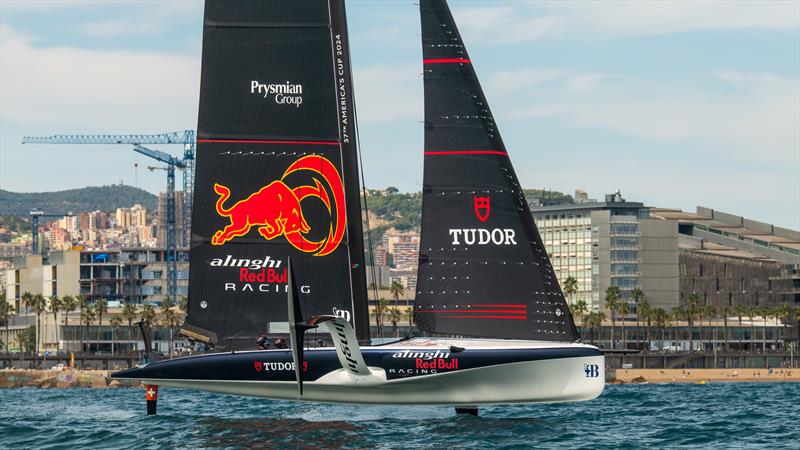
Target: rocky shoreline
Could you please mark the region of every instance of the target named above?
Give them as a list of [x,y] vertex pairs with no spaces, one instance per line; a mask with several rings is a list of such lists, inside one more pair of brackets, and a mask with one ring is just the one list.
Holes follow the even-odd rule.
[[61,371],[43,370],[0,370],[0,388],[22,388],[26,387],[37,388],[94,388],[98,389],[128,387],[140,387],[139,381],[119,380],[109,378],[111,371],[97,370],[65,370]]

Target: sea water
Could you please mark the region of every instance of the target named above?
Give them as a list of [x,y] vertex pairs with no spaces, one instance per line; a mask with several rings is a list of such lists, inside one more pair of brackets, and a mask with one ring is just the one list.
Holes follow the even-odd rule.
[[159,393],[159,415],[145,416],[144,389],[0,389],[0,448],[297,448],[532,448],[680,448],[800,448],[800,383],[713,383],[704,385],[610,385],[599,399],[579,403],[480,407],[480,416],[455,415],[453,408],[425,406],[365,406],[287,402],[162,388]]

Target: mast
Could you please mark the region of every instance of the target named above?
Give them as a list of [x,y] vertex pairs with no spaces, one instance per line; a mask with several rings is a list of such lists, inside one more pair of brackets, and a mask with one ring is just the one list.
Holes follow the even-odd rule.
[[507,152],[460,35],[445,0],[422,0],[420,4],[425,88],[425,145],[421,242],[415,310],[415,322],[423,330],[435,333],[495,338],[506,338],[572,342],[578,338],[577,331]]
[[[368,343],[370,336],[368,293],[366,279],[365,254],[362,225],[358,151],[357,142],[356,123],[348,31],[344,0],[330,2],[331,20],[331,27],[334,67],[337,89],[337,105],[342,153],[343,176],[345,184],[346,200],[348,207],[348,226],[349,248],[351,274],[352,308],[357,340]],[[348,205],[359,205],[353,208]]]
[[[216,345],[217,350],[255,347],[256,336],[266,333],[287,333],[288,257],[292,258],[298,289],[298,299],[303,315],[336,314],[354,322],[356,327],[368,330],[361,217],[352,108],[352,87],[342,0],[274,0],[269,2],[206,0],[205,14],[194,207],[192,212],[191,269],[187,320],[182,332],[187,336]],[[350,94],[342,101],[341,91]]]

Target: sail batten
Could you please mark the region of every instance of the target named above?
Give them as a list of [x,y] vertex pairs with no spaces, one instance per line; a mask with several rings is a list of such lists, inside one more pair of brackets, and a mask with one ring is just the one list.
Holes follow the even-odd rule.
[[[351,117],[343,124],[341,111],[351,110],[351,97],[341,98],[342,90],[352,94],[349,63],[340,59],[348,43],[343,0],[271,0],[206,0],[191,253],[191,268],[186,333],[194,338],[215,344],[217,349],[253,348],[258,334],[287,332],[288,257],[292,258],[298,289],[298,299],[304,315],[336,314],[352,321],[357,329],[365,329],[366,313],[356,312],[356,306],[366,308],[358,176]],[[364,294],[353,292],[362,285]]]
[[415,307],[415,321],[421,329],[433,333],[482,337],[566,341],[574,341],[578,336],[569,310],[532,217],[520,185],[469,56],[445,0],[422,0],[420,4],[425,88],[425,129],[423,203],[420,256]]

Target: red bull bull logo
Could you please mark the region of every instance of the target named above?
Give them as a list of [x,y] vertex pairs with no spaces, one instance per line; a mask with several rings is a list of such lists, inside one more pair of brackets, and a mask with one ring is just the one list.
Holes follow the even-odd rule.
[[[337,169],[329,160],[319,155],[309,155],[296,160],[284,173],[280,180],[273,181],[232,206],[224,207],[231,194],[229,187],[214,183],[214,191],[219,197],[216,203],[216,213],[228,219],[230,223],[214,234],[211,241],[212,245],[222,245],[234,238],[247,235],[254,226],[265,240],[271,240],[283,235],[291,245],[303,252],[312,253],[316,256],[326,256],[336,249],[344,237],[346,218],[343,182]],[[302,202],[309,198],[317,198],[326,206],[331,218],[328,235],[320,241],[313,241],[306,237],[312,229],[303,214]],[[313,176],[314,185],[303,185],[291,188],[283,181],[291,174],[300,171],[308,171],[319,176],[332,193],[332,198],[317,177]]]

